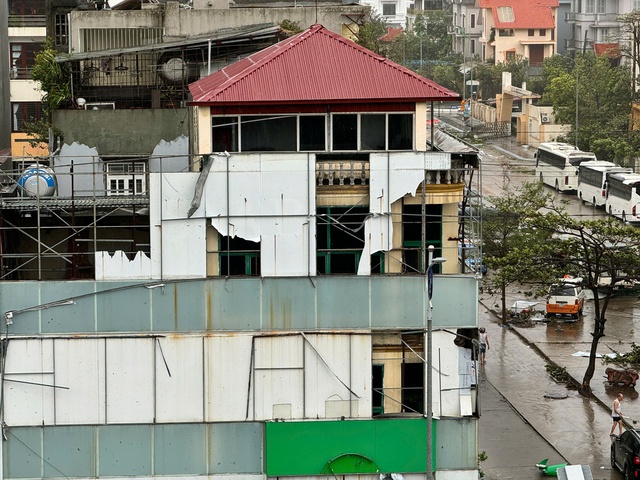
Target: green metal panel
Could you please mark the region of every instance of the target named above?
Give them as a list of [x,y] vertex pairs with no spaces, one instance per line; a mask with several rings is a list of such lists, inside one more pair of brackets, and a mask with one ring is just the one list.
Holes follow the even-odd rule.
[[96,289],[103,292],[95,296],[95,300],[97,315],[97,331],[110,332],[137,331],[149,331],[151,323],[150,319],[149,296],[149,290],[134,283],[137,288],[128,288],[133,284],[129,282],[111,282],[106,283],[99,282]]
[[97,477],[96,456],[95,427],[50,427],[43,430],[43,470],[45,478],[58,477]]
[[194,473],[201,474],[206,472],[206,458],[205,429],[205,424],[168,424],[155,426],[154,445],[154,475],[185,475]]
[[390,282],[388,278],[382,277],[371,277],[371,301],[372,305],[371,316],[371,328],[407,327],[414,328],[423,326],[423,309],[424,277],[410,277],[412,281],[402,282]]
[[437,430],[437,438],[441,447],[438,451],[438,466],[442,469],[469,469],[473,470],[477,469],[477,454],[479,450],[477,443],[477,435],[478,419],[466,417],[462,418],[441,419],[435,423],[435,430]]
[[[59,315],[57,309],[62,307],[55,307],[42,310],[41,315],[42,333],[66,333],[81,332],[95,328],[94,320],[95,316],[94,310],[93,301],[79,301],[74,304],[74,308],[65,308],[65,315]],[[95,286],[94,282],[64,282],[62,285],[65,290],[69,291],[69,297],[73,296],[76,297],[84,295],[89,295],[88,299],[92,299]],[[45,304],[51,302],[59,301],[61,297],[61,285],[59,282],[41,282],[41,298],[39,304]]]
[[153,428],[151,425],[119,425],[115,426],[101,426],[98,431],[99,464],[98,468],[100,476],[125,476],[140,475],[151,476],[152,472],[152,453],[151,449]]
[[178,283],[169,283],[162,287],[157,287],[149,290],[151,297],[151,303],[153,314],[152,330],[156,332],[206,331],[207,294],[207,283],[203,281],[185,281]]
[[231,423],[211,424],[209,430],[209,474],[261,474],[263,469],[262,452],[263,424],[256,422],[247,422],[245,423]]
[[[0,282],[0,312],[14,311],[14,318],[8,334],[132,332],[248,331],[336,329],[401,328],[415,329],[426,327],[423,297],[426,293],[424,286],[424,276],[325,276],[312,278],[221,278],[196,280],[164,281],[164,287],[145,288],[144,283],[100,282]],[[478,297],[478,281],[470,275],[443,275],[434,277],[433,328],[475,327],[477,323]],[[57,301],[69,302],[59,305],[50,305]],[[41,309],[22,311],[40,305]]]
[[[369,282],[362,282],[356,277],[335,277],[327,282],[324,277],[317,283],[318,311],[318,328],[340,328],[347,323],[353,328],[369,328]],[[356,300],[361,299],[366,301]]]
[[299,278],[279,278],[277,282],[267,281],[263,283],[262,294],[262,330],[315,329],[315,303],[314,299],[315,293],[313,286],[307,278],[303,281]]
[[[271,423],[266,423],[266,470],[268,476],[286,476],[321,475],[338,458],[343,457],[344,461],[336,465],[341,474],[355,474],[368,472],[374,465],[383,473],[416,473],[425,471],[426,426],[424,418],[412,419],[385,419],[354,421],[322,421]],[[361,462],[352,461],[358,456],[363,457]]]
[[3,468],[4,478],[42,478],[42,462],[40,453],[41,449],[42,433],[42,428],[34,427],[33,428],[7,429],[7,440],[3,442]]
[[206,300],[209,313],[206,324],[207,330],[261,330],[260,323],[260,302],[262,286],[262,278],[246,278],[239,282],[234,279],[219,281],[208,282],[208,287]]

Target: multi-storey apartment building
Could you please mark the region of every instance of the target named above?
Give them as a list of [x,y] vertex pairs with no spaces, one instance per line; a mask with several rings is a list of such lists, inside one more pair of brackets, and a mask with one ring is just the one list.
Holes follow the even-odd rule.
[[566,45],[567,50],[571,55],[577,52],[594,51],[594,45],[616,43],[620,42],[620,15],[629,13],[640,8],[640,2],[633,0],[614,0],[610,1],[598,0],[572,0],[571,10],[565,14],[565,20],[570,28],[570,36],[567,40]]
[[[431,102],[460,100],[458,95],[317,25],[191,84],[189,155],[133,155],[119,159],[123,172],[105,171],[109,158],[67,147],[56,153],[50,166],[23,179],[17,196],[1,197],[0,308],[4,317],[1,366],[3,447],[0,452],[3,478],[165,478],[260,479],[287,476],[295,479],[327,477],[377,479],[384,473],[401,473],[410,480],[435,472],[437,480],[477,479],[477,381],[473,338],[477,322],[477,275],[463,272],[458,262],[459,210],[468,178],[479,176],[477,151],[436,151],[433,134],[425,128]],[[131,180],[118,191],[117,174]],[[130,125],[143,135],[147,125]],[[130,167],[145,161],[145,171]]]

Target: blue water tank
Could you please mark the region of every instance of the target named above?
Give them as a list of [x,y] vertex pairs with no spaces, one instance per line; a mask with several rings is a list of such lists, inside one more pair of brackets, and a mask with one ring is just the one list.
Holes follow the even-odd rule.
[[56,180],[54,172],[51,168],[44,166],[35,164],[28,167],[18,179],[18,185],[22,190],[25,193],[30,196],[42,196],[46,197],[53,196],[56,190]]

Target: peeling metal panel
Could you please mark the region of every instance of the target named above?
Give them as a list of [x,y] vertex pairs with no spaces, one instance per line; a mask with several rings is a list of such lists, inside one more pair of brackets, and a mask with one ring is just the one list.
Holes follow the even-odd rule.
[[399,152],[392,155],[386,154],[370,154],[370,211],[372,216],[365,221],[365,244],[358,268],[358,275],[369,275],[371,270],[370,261],[370,254],[380,251],[388,251],[392,249],[393,227],[390,213],[392,204],[399,199],[407,195],[415,196],[418,188],[425,177],[425,171],[440,170],[451,170],[451,155],[446,153],[423,152],[419,155],[414,152],[405,153]]
[[268,276],[307,275],[315,271],[315,255],[310,255],[315,249],[315,222],[310,221],[315,212],[315,156],[308,154],[289,154],[285,155],[269,154],[235,154],[226,159],[215,158],[207,181],[205,195],[205,216],[212,219],[212,224],[221,235],[235,236],[261,243],[261,275]]
[[154,374],[152,361],[154,338],[134,338],[132,339],[110,339],[106,349],[106,391],[107,413],[106,421],[111,424],[120,423],[153,423],[155,414],[154,395]]
[[104,169],[97,149],[74,141],[71,145],[65,143],[61,148],[59,155],[53,157],[54,163],[53,167],[56,172],[56,178],[58,185],[58,196],[63,197],[72,197],[72,182],[71,168],[73,168],[73,194],[77,197],[101,197],[105,195],[105,188],[103,182],[94,182],[94,174],[98,173],[100,179]]
[[98,339],[56,339],[55,344],[56,383],[68,387],[68,390],[57,390],[55,402],[56,412],[56,424],[100,424],[105,422],[106,408],[105,387],[105,339]]
[[201,337],[158,338],[155,341],[155,357],[156,375],[155,380],[156,402],[156,422],[203,422],[203,407],[204,389],[203,376],[198,372],[203,372],[203,342]]
[[54,423],[54,398],[55,392],[51,385],[56,385],[53,339],[31,339],[22,341],[10,341],[5,367],[4,398],[4,422],[8,424],[28,425],[49,424]]

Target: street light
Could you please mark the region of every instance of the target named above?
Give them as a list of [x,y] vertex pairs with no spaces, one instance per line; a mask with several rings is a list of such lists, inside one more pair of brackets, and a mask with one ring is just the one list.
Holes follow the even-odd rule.
[[432,431],[432,421],[433,417],[432,404],[432,313],[433,267],[445,262],[447,258],[441,257],[433,257],[435,247],[432,245],[428,245],[428,267],[426,272],[428,303],[427,318],[427,338],[426,367],[427,373],[426,378],[427,386],[426,403],[425,408],[427,415],[427,420],[426,433],[427,437],[426,468],[426,476],[427,480],[433,480],[432,453],[433,444]]

